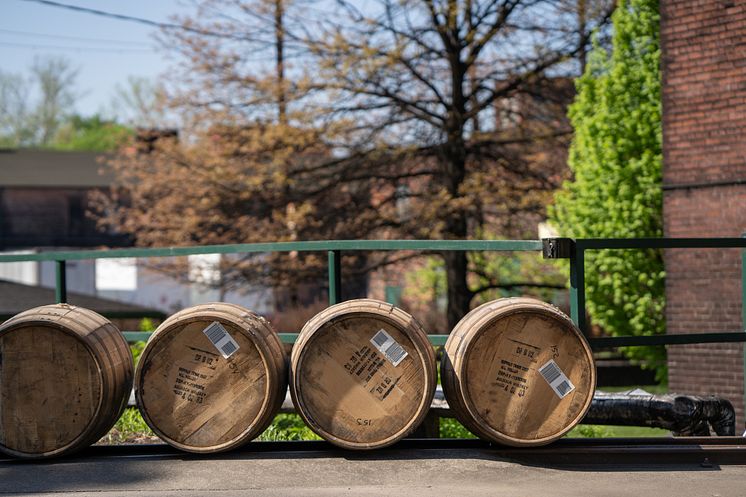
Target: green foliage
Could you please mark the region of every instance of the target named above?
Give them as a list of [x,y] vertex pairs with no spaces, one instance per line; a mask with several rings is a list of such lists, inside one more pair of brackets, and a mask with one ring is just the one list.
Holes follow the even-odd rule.
[[152,434],[152,432],[144,421],[137,408],[127,408],[117,422],[115,426],[122,434],[130,433],[139,433]]
[[445,297],[447,288],[447,280],[445,270],[445,265],[442,259],[438,257],[427,257],[423,266],[412,271],[408,271],[405,275],[406,285],[404,289],[404,296],[422,301],[433,301]]
[[104,120],[99,116],[84,117],[75,115],[65,122],[58,131],[50,147],[59,150],[114,151],[124,144],[133,134],[132,130],[116,122]]
[[29,143],[34,140],[34,130],[32,113],[29,102],[30,86],[29,81],[25,76],[0,70],[0,148],[12,148]]
[[459,422],[455,419],[451,418],[441,418],[439,429],[440,438],[449,438],[472,439],[477,437],[473,434]]
[[606,438],[610,436],[610,431],[607,427],[598,425],[577,425],[568,435],[569,437],[592,438]]
[[[569,113],[575,133],[569,156],[569,164],[575,179],[565,183],[555,198],[555,205],[550,211],[550,217],[563,236],[582,238],[605,237],[662,237],[661,147],[661,93],[658,0],[625,0],[620,2],[612,18],[614,32],[610,54],[598,46],[591,53],[585,73],[576,83],[578,94]],[[587,308],[594,322],[613,335],[665,334],[664,305],[664,271],[661,251],[651,250],[625,251],[593,251],[586,253],[586,284]],[[665,351],[661,348],[629,348],[624,351],[631,358],[656,369],[658,380],[665,381]]]
[[257,439],[260,441],[281,441],[304,440],[321,440],[321,438],[305,425],[299,415],[295,414],[278,414],[275,418],[272,423]]
[[669,430],[638,426],[623,426],[601,425],[578,425],[569,432],[566,436],[570,438],[620,438],[625,437],[629,438],[644,437],[670,437],[671,433]]
[[[143,351],[145,347],[146,343],[145,341],[138,341],[130,344],[130,349],[132,353],[135,366],[136,366]],[[157,328],[153,320],[149,318],[143,318],[139,324],[139,331],[150,332],[154,331]]]
[[140,413],[137,408],[127,408],[111,430],[98,443],[103,444],[138,443],[150,443],[157,442],[157,438],[144,421]]
[[155,331],[156,327],[157,327],[154,321],[150,318],[145,317],[147,318],[142,318],[140,322],[138,327],[140,332],[151,332]]
[[[567,284],[567,270],[557,261],[544,260],[534,252],[469,252],[468,257],[468,281],[470,291],[474,292],[472,307],[499,298],[529,295],[548,302],[554,301],[558,290]],[[406,284],[403,295],[407,299],[420,303],[437,302],[441,311],[444,306],[447,287],[445,265],[441,257],[427,257],[422,266],[406,272]],[[495,239],[483,236],[482,239]]]
[[139,341],[130,344],[130,348],[133,358],[134,365],[137,366],[138,363],[144,349],[146,342],[144,341]]
[[551,302],[555,300],[556,292],[567,284],[567,271],[554,261],[543,260],[540,255],[533,252],[475,252],[469,254],[469,260],[471,271],[469,276],[470,288],[476,292],[474,306],[500,298],[522,296],[530,296],[544,301]]

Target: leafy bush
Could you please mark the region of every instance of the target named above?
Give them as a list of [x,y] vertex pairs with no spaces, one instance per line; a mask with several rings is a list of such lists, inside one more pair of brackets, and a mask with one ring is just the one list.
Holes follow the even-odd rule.
[[[550,217],[563,236],[582,238],[610,237],[619,238],[662,237],[662,190],[661,83],[660,71],[659,14],[657,0],[626,0],[620,2],[612,17],[614,32],[611,53],[598,46],[592,51],[585,73],[576,82],[578,94],[569,112],[575,133],[568,160],[575,177],[555,197],[555,205],[550,210]],[[665,334],[664,268],[661,250],[607,250],[587,252],[586,257],[586,286],[587,308],[594,322],[613,335]],[[623,350],[627,356],[655,369],[659,381],[666,381],[665,349],[640,347]]]
[[[135,366],[137,366],[137,364],[146,344],[146,341],[138,341],[130,344],[130,349],[132,353],[133,359]],[[154,322],[149,318],[143,318],[139,324],[139,330],[146,332],[151,332],[155,330],[156,326]]]
[[109,445],[125,443],[154,443],[158,442],[158,438],[146,424],[137,408],[127,408],[111,430],[97,443]]
[[304,440],[321,440],[321,438],[312,431],[309,427],[305,425],[299,415],[295,414],[280,414],[275,417],[272,424],[256,439],[260,441],[281,441]]
[[440,428],[439,430],[440,438],[465,438],[472,439],[477,437],[473,434],[459,422],[455,419],[449,418],[440,418]]

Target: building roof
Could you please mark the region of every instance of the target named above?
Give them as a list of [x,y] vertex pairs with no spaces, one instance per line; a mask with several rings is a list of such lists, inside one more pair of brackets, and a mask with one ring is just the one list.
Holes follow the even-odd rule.
[[[0,322],[26,310],[40,306],[55,303],[55,289],[17,283],[4,280],[0,280]],[[110,318],[141,318],[145,317],[158,318],[166,317],[161,311],[98,297],[74,293],[67,293],[67,303],[89,309]]]
[[113,182],[113,176],[104,163],[107,154],[91,151],[65,151],[26,149],[0,149],[0,187],[107,187]]

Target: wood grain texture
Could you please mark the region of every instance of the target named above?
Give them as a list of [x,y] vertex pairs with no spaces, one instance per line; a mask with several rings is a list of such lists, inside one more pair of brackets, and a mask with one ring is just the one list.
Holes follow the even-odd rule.
[[[287,386],[287,360],[279,337],[267,321],[241,306],[223,303],[210,303],[185,309],[167,319],[154,333],[143,352],[135,376],[135,390],[136,400],[146,422],[164,441],[182,450],[200,453],[225,451],[240,446],[259,435],[271,422],[281,405]],[[219,322],[238,345],[238,350],[226,359],[203,332],[212,322]]]
[[71,453],[94,443],[110,430],[125,408],[132,384],[133,368],[129,347],[117,328],[105,318],[90,310],[64,304],[58,304],[35,308],[18,314],[0,326],[0,451],[17,457],[32,458],[48,457]]
[[[457,324],[446,343],[441,370],[441,380],[447,400],[459,421],[481,438],[513,446],[543,445],[561,437],[581,420],[589,408],[595,388],[595,368],[590,348],[580,332],[566,315],[551,305],[530,298],[508,298],[487,303],[470,312]],[[550,360],[554,361],[576,388],[563,398],[555,392],[538,370]]]
[[[387,303],[369,299],[360,299],[337,304],[316,315],[302,328],[291,355],[291,395],[300,415],[317,434],[334,444],[348,449],[373,449],[393,444],[416,428],[426,415],[434,394],[436,379],[434,352],[421,325],[409,314]],[[382,329],[408,354],[395,366],[370,340]]]

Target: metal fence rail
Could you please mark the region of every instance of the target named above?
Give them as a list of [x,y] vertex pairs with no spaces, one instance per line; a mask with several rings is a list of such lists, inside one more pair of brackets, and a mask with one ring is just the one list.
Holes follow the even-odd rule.
[[[341,259],[343,252],[362,251],[487,251],[498,252],[517,251],[542,252],[545,259],[570,259],[570,293],[571,317],[585,335],[589,335],[585,312],[585,252],[592,250],[615,249],[710,249],[742,248],[742,295],[743,321],[742,330],[678,335],[634,336],[588,338],[593,349],[628,346],[651,346],[705,343],[723,343],[746,342],[746,237],[735,238],[648,238],[626,239],[581,239],[559,238],[536,240],[344,240],[240,244],[153,248],[133,248],[102,250],[49,251],[32,254],[0,254],[0,263],[38,261],[54,261],[56,265],[56,302],[67,301],[66,262],[72,260],[116,258],[139,258],[218,254],[237,254],[302,251],[327,252],[328,270],[329,305],[342,301],[341,274]],[[149,334],[145,332],[125,332],[126,338],[131,341],[145,340]],[[429,335],[433,345],[443,345],[447,337],[443,335]],[[298,334],[292,333],[280,333],[284,343],[293,343]]]
[[[626,239],[580,239],[560,238],[544,240],[544,256],[551,259],[558,258],[570,258],[570,278],[571,316],[581,330],[585,333],[587,329],[586,317],[584,312],[585,304],[585,290],[584,286],[585,274],[585,252],[591,250],[618,249],[689,249],[746,248],[746,238],[648,238]],[[742,302],[744,322],[742,327],[746,332],[746,285],[742,285]],[[742,263],[742,280],[746,283],[746,272]],[[724,337],[724,341],[746,341],[739,340],[734,337]],[[667,343],[663,342],[654,343],[650,342],[643,345],[657,345]],[[742,254],[742,262],[746,262],[746,250]],[[700,342],[685,342],[689,343],[702,343]]]

